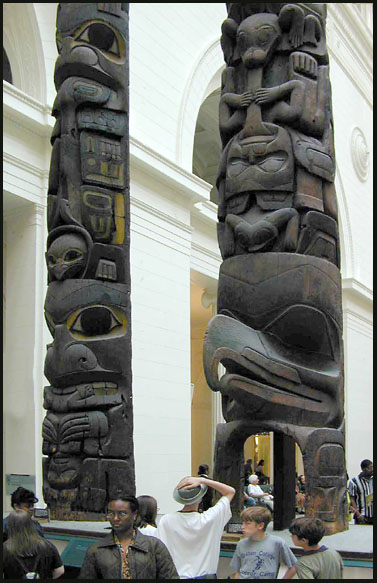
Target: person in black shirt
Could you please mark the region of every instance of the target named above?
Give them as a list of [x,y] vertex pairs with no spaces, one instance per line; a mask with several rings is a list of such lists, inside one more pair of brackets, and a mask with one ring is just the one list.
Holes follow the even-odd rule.
[[[200,502],[199,507],[199,512],[203,512],[207,510],[212,507],[213,503],[213,489],[210,487],[208,487],[207,491]],[[201,465],[199,465],[198,472],[199,477],[209,478],[208,471],[209,473],[209,467],[206,463]]]
[[[34,505],[38,500],[33,492],[22,487],[18,487],[11,495],[11,505],[14,510],[22,510],[28,513],[32,518],[34,510]],[[3,543],[7,540],[8,535],[7,530],[8,521],[8,517],[3,519]],[[38,535],[43,537],[43,531],[42,527],[38,521],[34,520],[32,521]]]
[[49,541],[38,535],[32,520],[29,514],[23,510],[13,510],[8,517],[8,538],[3,544],[3,579],[18,579],[31,578],[48,579],[60,577],[64,572],[64,567],[59,553],[54,545]]

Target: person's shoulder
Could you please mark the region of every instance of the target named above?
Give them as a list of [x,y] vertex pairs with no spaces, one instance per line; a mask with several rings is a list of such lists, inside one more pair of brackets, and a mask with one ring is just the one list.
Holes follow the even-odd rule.
[[160,526],[170,522],[179,520],[181,516],[181,512],[180,514],[178,511],[176,512],[164,514],[160,519],[157,528],[161,527]]
[[92,555],[95,554],[103,548],[115,545],[116,544],[114,540],[113,535],[114,534],[110,533],[103,538],[95,542],[88,548],[87,553],[88,555]]
[[[140,544],[145,547],[149,550],[154,552],[162,549],[165,550],[167,546],[156,536],[144,534],[138,529],[136,537],[136,543]],[[157,528],[156,531],[157,534]]]
[[281,547],[285,547],[289,548],[289,546],[287,542],[282,538],[279,536],[271,534],[268,533],[265,539],[266,543],[269,542],[273,544],[277,545]]
[[228,497],[226,496],[222,496],[215,504],[202,513],[201,512],[200,516],[205,517],[213,517],[217,515],[221,516],[222,513],[228,511],[230,508],[230,501]]
[[237,548],[240,549],[244,549],[242,548],[248,547],[253,544],[253,542],[251,538],[247,537],[244,538],[239,540],[237,544]]
[[326,547],[323,552],[324,552],[325,555],[332,558],[333,559],[337,559],[341,561],[342,561],[342,558],[339,552],[334,549],[328,548]]

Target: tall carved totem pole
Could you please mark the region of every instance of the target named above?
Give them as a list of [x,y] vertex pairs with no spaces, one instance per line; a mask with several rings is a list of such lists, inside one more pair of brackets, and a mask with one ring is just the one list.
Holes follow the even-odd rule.
[[57,94],[53,109],[56,121],[51,140],[53,146],[48,191],[48,238],[47,243],[48,289],[45,304],[45,316],[54,341],[47,348],[44,374],[52,385],[45,388],[44,405],[47,412],[43,422],[43,493],[52,518],[66,520],[96,520],[104,512],[107,498],[115,494],[135,494],[131,377],[131,326],[129,244],[128,83],[128,3],[62,3],[58,5],[56,39],[59,55],[56,62],[54,78]]
[[[212,390],[221,392],[224,423],[218,425],[215,460],[215,476],[235,486],[240,495],[233,505],[233,520],[237,523],[242,504],[240,482],[244,442],[250,435],[262,431],[272,431],[292,437],[302,450],[306,480],[306,515],[320,517],[326,522],[328,534],[347,529],[346,480],[344,441],[342,319],[338,221],[334,182],[335,168],[329,68],[325,34],[326,4],[244,3],[227,3],[228,17],[223,23],[221,42],[226,65],[223,75],[220,105],[220,131],[223,147],[217,178],[219,202],[218,239],[223,261],[220,270],[218,290],[218,314],[209,322],[204,341],[204,365],[207,381]],[[226,368],[225,374],[219,377],[219,362]]]

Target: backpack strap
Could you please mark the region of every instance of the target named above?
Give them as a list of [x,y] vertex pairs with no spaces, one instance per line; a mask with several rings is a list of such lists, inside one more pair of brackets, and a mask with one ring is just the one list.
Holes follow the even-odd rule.
[[25,567],[25,565],[21,559],[17,556],[14,557],[19,564],[23,570],[25,575],[30,572],[36,572],[36,568],[40,558],[37,554],[37,556],[32,569],[30,570]]
[[19,564],[23,570],[24,574],[25,575],[28,571],[25,566],[22,560],[17,556],[14,557]]

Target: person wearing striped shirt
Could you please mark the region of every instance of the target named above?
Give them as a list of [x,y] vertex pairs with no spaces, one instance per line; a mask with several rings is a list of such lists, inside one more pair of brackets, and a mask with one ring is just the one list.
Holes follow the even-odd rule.
[[348,486],[350,495],[351,503],[350,505],[354,512],[354,516],[355,524],[373,524],[373,463],[370,459],[365,459],[360,464],[362,472],[358,476],[351,479]]

